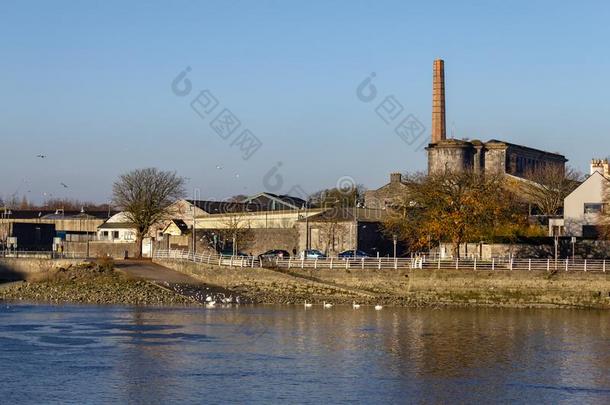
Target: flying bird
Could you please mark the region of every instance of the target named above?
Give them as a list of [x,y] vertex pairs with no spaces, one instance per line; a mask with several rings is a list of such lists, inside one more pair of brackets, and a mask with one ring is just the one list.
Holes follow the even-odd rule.
[[216,165],[216,169],[221,170],[223,169],[223,167],[219,165]]
[[60,184],[65,188],[69,188],[68,187],[65,183],[61,182]]
[[41,154],[37,154],[39,155],[36,155],[36,157],[44,159],[45,157],[46,159],[46,155]]

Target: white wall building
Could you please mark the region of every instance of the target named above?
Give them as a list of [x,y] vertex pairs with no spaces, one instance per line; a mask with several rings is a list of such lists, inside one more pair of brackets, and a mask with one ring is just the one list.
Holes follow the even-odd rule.
[[610,189],[610,176],[607,160],[593,160],[591,166],[591,174],[584,182],[565,198],[564,203],[564,225],[565,235],[578,237],[595,238],[599,235],[599,226],[604,222],[604,214],[608,212],[607,196]]

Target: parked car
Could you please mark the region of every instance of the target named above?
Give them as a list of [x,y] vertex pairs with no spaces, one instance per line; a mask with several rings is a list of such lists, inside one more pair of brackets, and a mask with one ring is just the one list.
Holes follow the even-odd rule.
[[300,257],[300,258],[311,259],[324,259],[328,257],[325,254],[320,251],[316,249],[309,249],[301,252]]
[[346,251],[339,253],[338,256],[340,258],[366,258],[371,257],[370,255],[365,252],[361,250],[356,250],[355,255],[354,254],[354,250],[346,250]]
[[288,251],[279,249],[273,249],[275,250],[270,250],[259,255],[258,258],[261,260],[266,259],[268,259],[266,260],[279,258],[280,259],[286,259],[290,258],[290,255]]

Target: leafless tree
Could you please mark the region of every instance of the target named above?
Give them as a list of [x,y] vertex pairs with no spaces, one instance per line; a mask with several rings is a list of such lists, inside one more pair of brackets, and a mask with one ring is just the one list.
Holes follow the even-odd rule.
[[172,213],[170,207],[177,200],[185,196],[185,180],[174,172],[166,171],[161,171],[155,168],[147,168],[143,169],[137,169],[120,176],[113,186],[113,203],[124,212],[126,217],[136,226],[136,239],[138,258],[142,255],[142,241],[152,227],[162,221],[169,219]]
[[221,235],[226,242],[229,241],[232,243],[233,254],[237,253],[238,248],[241,248],[251,241],[253,236],[248,219],[244,215],[239,213],[229,214],[222,222],[223,228],[219,230]]
[[563,206],[565,197],[571,193],[581,182],[583,177],[581,173],[574,169],[569,167],[565,169],[561,166],[547,165],[541,165],[527,172],[525,176],[527,180],[517,187],[523,192],[526,201],[536,206],[541,214],[551,216],[560,214]]

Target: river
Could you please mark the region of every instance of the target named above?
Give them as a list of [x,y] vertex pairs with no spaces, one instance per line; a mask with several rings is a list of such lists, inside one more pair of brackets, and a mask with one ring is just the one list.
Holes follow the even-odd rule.
[[610,404],[610,315],[609,311],[541,309],[413,309],[385,307],[380,312],[370,308],[353,309],[347,306],[324,309],[320,306],[307,309],[301,306],[247,306],[215,309],[36,305],[2,303],[0,310],[0,403],[140,403],[144,404],[187,403],[483,403],[521,402]]

